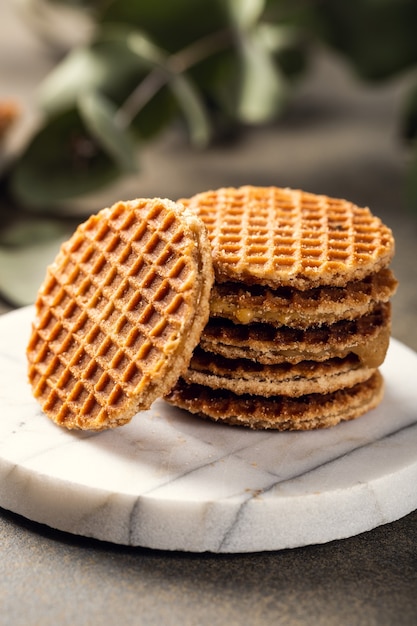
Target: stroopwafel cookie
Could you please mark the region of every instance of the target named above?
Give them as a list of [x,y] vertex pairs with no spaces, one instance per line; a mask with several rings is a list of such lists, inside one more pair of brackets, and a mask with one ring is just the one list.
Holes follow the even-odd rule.
[[343,358],[332,358],[325,361],[302,361],[296,364],[286,362],[269,365],[265,365],[255,361],[241,358],[229,359],[205,352],[200,348],[196,348],[187,371],[182,377],[186,383],[203,385],[212,389],[224,389],[240,395],[249,394],[267,397],[275,395],[284,395],[294,397],[312,393],[329,393],[345,387],[351,387],[368,379],[374,373],[375,369],[362,365],[359,359],[352,353]]
[[269,286],[273,289],[285,286],[291,286],[303,290],[319,286],[345,286],[348,282],[362,279],[388,265],[394,253],[394,240],[391,230],[367,208],[361,208],[348,201],[286,188],[245,186],[238,188],[223,188],[198,194],[191,198],[179,200],[195,211],[205,223],[211,243],[216,283],[228,281]]
[[344,287],[336,286],[321,286],[301,291],[291,287],[282,287],[275,290],[262,286],[227,282],[214,285],[210,300],[210,316],[229,319],[236,324],[248,324],[254,322],[268,323],[277,326],[286,326],[298,328],[307,328],[313,326],[328,325],[341,320],[352,320],[368,313],[378,304],[388,302],[396,290],[397,282],[391,270],[383,267],[379,272],[370,275],[361,280],[348,282]]
[[185,371],[209,314],[209,296],[213,280],[213,274],[210,247],[203,224],[190,210],[168,200],[156,198],[121,202],[90,217],[61,248],[39,291],[36,303],[36,315],[27,349],[29,379],[34,394],[47,416],[55,422],[68,428],[99,430],[121,425],[129,421],[137,411],[148,408],[156,398],[168,392],[181,374]]
[[224,389],[212,389],[206,386],[185,383],[181,378],[167,397],[167,401],[201,417],[232,425],[246,426],[253,429],[296,430],[308,430],[328,427],[357,418],[378,405],[382,399],[383,389],[383,378],[377,370],[369,379],[350,388],[342,388],[332,393],[324,393],[308,394],[297,397],[282,395],[268,397],[247,394],[239,395]]

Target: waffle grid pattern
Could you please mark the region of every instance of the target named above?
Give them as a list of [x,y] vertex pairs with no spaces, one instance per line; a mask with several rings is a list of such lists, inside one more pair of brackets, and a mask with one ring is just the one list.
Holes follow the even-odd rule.
[[133,394],[139,394],[152,377],[159,377],[159,371],[178,342],[192,294],[195,277],[195,261],[182,225],[173,211],[156,202],[132,206],[120,203],[87,221],[62,248],[55,262],[50,268],[36,304],[38,316],[28,348],[30,364],[29,375],[36,396],[42,398],[44,410],[58,423],[86,419],[96,423],[106,422],[112,414],[120,413]]
[[180,201],[187,203],[197,211],[207,228],[213,251],[213,258],[217,281],[243,278],[264,284],[293,284],[299,288],[311,285],[311,280],[327,283],[332,279],[332,284],[336,284],[338,274],[342,274],[339,284],[345,284],[347,275],[362,277],[376,269],[376,264],[386,265],[393,254],[393,241],[391,231],[365,208],[360,208],[347,201],[290,189],[247,187],[235,188],[225,188],[196,195],[190,199]]

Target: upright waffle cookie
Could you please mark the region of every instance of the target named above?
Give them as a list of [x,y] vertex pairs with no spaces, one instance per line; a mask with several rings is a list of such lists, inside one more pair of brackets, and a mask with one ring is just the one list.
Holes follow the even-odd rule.
[[384,360],[389,341],[391,325],[390,299],[397,287],[397,282],[388,266],[394,253],[394,240],[390,229],[368,210],[345,200],[289,189],[244,186],[205,192],[182,201],[201,217],[207,228],[212,250],[215,279],[210,301],[210,318],[188,369],[167,397],[169,402],[199,415],[253,428],[306,429],[333,425],[343,420],[354,418],[376,406],[382,398],[382,379],[377,369]]
[[170,201],[156,198],[121,202],[89,218],[62,247],[53,264],[49,267],[36,301],[36,317],[27,349],[29,381],[45,413],[55,422],[68,428],[101,430],[127,423],[137,411],[148,408],[157,397],[167,393],[187,366],[209,314],[209,297],[213,276],[210,247],[203,224],[191,211]]

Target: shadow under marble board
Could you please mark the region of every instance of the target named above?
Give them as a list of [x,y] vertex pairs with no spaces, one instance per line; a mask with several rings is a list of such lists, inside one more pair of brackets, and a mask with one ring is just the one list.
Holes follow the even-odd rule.
[[417,508],[417,354],[393,339],[382,370],[386,383],[385,398],[379,407],[359,419],[325,430],[296,433],[260,432],[206,422],[168,405],[161,400],[155,402],[151,410],[139,414],[126,426],[98,433],[68,431],[57,426],[43,415],[27,384],[25,349],[34,312],[31,306],[0,317],[0,506],[59,530],[121,544],[161,549],[199,552],[232,553],[283,549],[348,537],[398,519]]

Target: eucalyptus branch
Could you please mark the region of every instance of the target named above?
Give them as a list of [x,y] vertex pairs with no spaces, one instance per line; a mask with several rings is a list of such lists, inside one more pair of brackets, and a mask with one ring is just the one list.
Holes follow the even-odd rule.
[[167,77],[161,72],[160,68],[154,68],[134,90],[119,108],[115,115],[115,122],[121,128],[128,128],[136,116],[145,106],[167,82]]
[[181,74],[216,53],[227,48],[232,40],[232,31],[227,28],[202,38],[168,57],[164,65],[155,66],[138,86],[134,90],[119,108],[116,114],[116,122],[123,128],[127,128],[136,116],[169,81],[173,74]]
[[180,51],[170,56],[168,60],[169,69],[174,72],[179,73],[186,71],[215,53],[225,49],[231,44],[233,38],[231,29],[226,28],[206,36],[194,42]]

